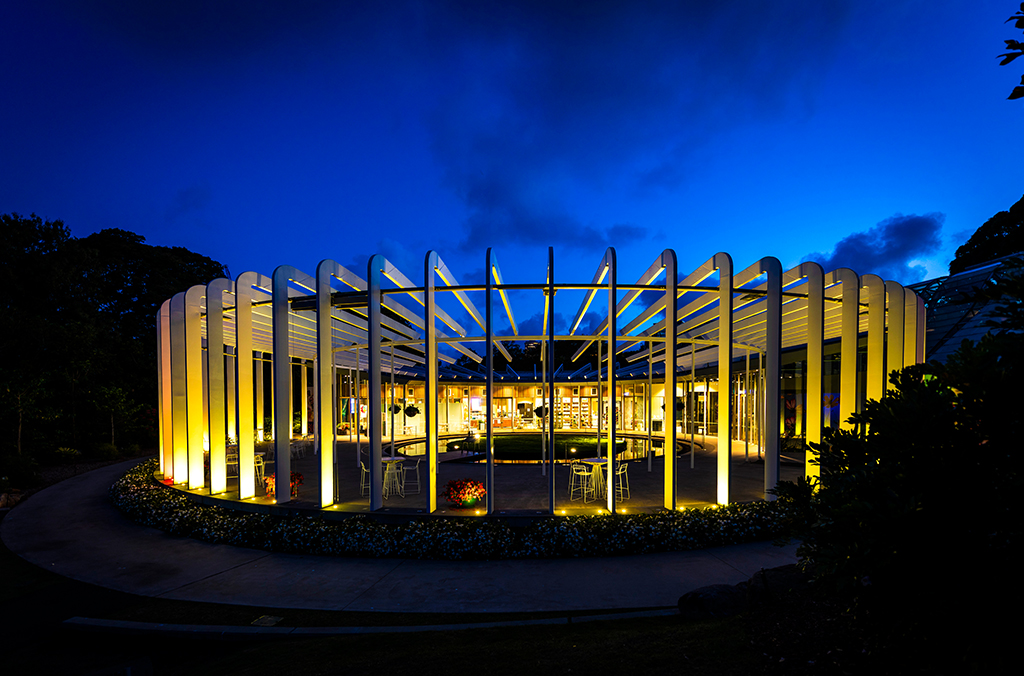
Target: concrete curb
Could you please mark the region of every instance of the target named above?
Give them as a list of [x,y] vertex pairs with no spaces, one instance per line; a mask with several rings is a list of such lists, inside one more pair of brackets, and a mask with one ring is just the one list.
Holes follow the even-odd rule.
[[183,637],[236,639],[301,637],[387,633],[406,633],[465,630],[504,627],[546,625],[565,625],[586,622],[641,618],[646,617],[665,617],[679,615],[676,608],[666,608],[654,610],[536,619],[438,625],[389,626],[295,627],[220,625],[195,625],[156,623],[77,617],[70,618],[62,622],[65,626],[79,630],[133,633],[150,633],[175,634]]

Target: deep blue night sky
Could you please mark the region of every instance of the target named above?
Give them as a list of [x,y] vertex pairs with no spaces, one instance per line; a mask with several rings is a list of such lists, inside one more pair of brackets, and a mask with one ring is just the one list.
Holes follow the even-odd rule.
[[685,272],[722,250],[732,253],[738,270],[769,254],[788,267],[810,256],[908,283],[943,274],[955,250],[985,219],[1021,198],[1024,104],[1005,100],[1020,77],[1019,66],[997,66],[1003,39],[1021,37],[1006,20],[1017,3],[997,1],[729,2],[283,2],[182,0],[148,3],[78,0],[8,0],[1,4],[0,210],[64,220],[78,237],[110,226],[139,232],[152,244],[184,246],[229,264],[232,274],[290,264],[311,273],[323,257],[364,271],[367,254],[383,252],[416,280],[427,248],[437,249],[463,283],[480,281],[486,247],[495,246],[510,281],[540,281],[549,244],[556,247],[559,281],[589,280],[606,246],[617,247],[622,282],[632,282],[664,247],[674,247]]

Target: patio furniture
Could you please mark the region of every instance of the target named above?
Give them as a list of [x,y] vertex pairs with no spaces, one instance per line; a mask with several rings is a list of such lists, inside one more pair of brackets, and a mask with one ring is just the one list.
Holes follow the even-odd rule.
[[388,458],[383,461],[384,469],[383,499],[386,499],[396,494],[404,497],[404,490],[402,484],[402,477],[401,466],[402,458]]
[[630,498],[628,479],[628,463],[621,463],[615,471],[615,486],[616,500],[625,500]]
[[360,461],[360,495],[363,497],[369,495],[370,489],[370,474],[364,462]]
[[254,458],[254,466],[256,479],[259,484],[262,485],[264,481],[265,469],[265,463],[263,457],[257,454]]
[[596,499],[605,497],[605,467],[607,460],[603,458],[589,458],[581,461],[590,467],[590,484],[593,495],[592,499]]
[[415,482],[416,494],[419,494],[421,490],[419,469],[422,458],[417,458],[414,464],[403,463],[401,467],[402,473],[402,481],[403,497],[408,489],[410,484],[409,477],[410,473],[414,474]]
[[226,465],[226,476],[238,476],[239,470],[239,461],[237,453],[229,453],[225,455]]
[[569,496],[571,501],[582,499],[588,503],[587,497],[594,499],[592,482],[591,481],[591,468],[579,462],[573,462],[570,467]]

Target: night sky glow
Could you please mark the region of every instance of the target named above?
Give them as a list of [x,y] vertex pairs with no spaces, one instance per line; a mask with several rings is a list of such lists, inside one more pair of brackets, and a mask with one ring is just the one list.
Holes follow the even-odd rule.
[[416,279],[428,249],[436,249],[464,284],[481,281],[485,249],[494,246],[509,282],[542,280],[548,245],[556,246],[557,279],[588,281],[607,246],[617,247],[621,282],[632,282],[664,247],[675,248],[684,273],[719,251],[730,252],[739,270],[765,255],[777,256],[786,268],[810,258],[909,283],[944,274],[953,253],[979,225],[1020,198],[1023,103],[1005,100],[1020,77],[1019,66],[997,66],[1004,39],[1021,37],[1006,20],[1018,3],[992,0],[773,2],[342,2],[7,0],[0,5],[0,92],[0,210],[64,220],[78,237],[110,226],[141,233],[150,244],[184,246],[226,263],[233,274],[290,264],[312,274],[318,260],[331,257],[365,275],[366,255],[380,251]]

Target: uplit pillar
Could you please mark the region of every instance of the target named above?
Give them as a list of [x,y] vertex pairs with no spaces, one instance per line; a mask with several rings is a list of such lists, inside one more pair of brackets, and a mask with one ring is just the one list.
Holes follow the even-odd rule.
[[820,476],[820,466],[809,461],[817,457],[817,452],[810,448],[810,444],[821,444],[823,428],[823,394],[822,390],[824,314],[823,270],[819,264],[812,262],[805,262],[798,267],[799,273],[806,278],[807,296],[806,340],[807,352],[806,413],[806,439],[809,448],[805,462],[805,477],[809,480]]
[[225,365],[226,411],[226,425],[227,435],[237,442],[237,424],[235,387],[236,383],[235,371],[237,355],[237,349],[228,346],[225,350],[226,354]]
[[383,508],[383,482],[381,436],[381,394],[382,390],[381,373],[381,285],[382,269],[389,263],[381,254],[374,254],[368,262],[367,278],[368,284],[368,350],[369,354],[368,377],[368,418],[367,425],[369,436],[370,509],[374,511]]
[[304,436],[308,434],[309,427],[308,404],[308,369],[307,360],[301,359],[298,362],[300,378],[300,387],[299,391],[300,401],[297,403],[300,408],[300,436]]
[[[437,507],[438,429],[436,403],[437,399],[438,357],[437,339],[435,331],[436,308],[435,285],[435,275],[440,259],[435,251],[428,251],[425,257],[424,274],[424,319],[426,382],[425,406],[427,415],[426,422],[426,512],[433,513]],[[493,483],[489,483],[493,476],[493,469],[488,473],[487,494],[486,498],[488,514],[493,513]],[[488,467],[493,468],[492,454],[488,452]]]
[[665,272],[665,387],[664,391],[665,411],[663,423],[664,443],[664,459],[663,508],[675,511],[677,506],[676,449],[676,417],[675,396],[677,384],[676,337],[678,319],[677,296],[678,273],[676,253],[671,249],[665,249],[661,255],[661,262]]
[[855,272],[846,268],[839,268],[831,273],[833,280],[841,284],[841,302],[840,379],[840,429],[853,429],[849,419],[857,410],[857,348],[859,328],[859,278]]
[[[779,403],[781,395],[781,324],[782,270],[780,261],[772,256],[759,260],[760,272],[767,275],[766,321],[765,356],[764,365],[766,384],[765,397],[766,419],[775,429],[780,419]],[[767,493],[779,483],[779,434],[770,434],[765,441],[765,462],[764,481],[765,499],[774,501],[774,495]],[[723,395],[719,392],[719,407]]]
[[166,477],[172,475],[173,459],[173,435],[171,382],[171,341],[170,300],[166,300],[162,304],[157,316],[157,340],[158,362],[157,376],[158,390],[158,408],[159,472]]
[[275,498],[277,503],[288,503],[291,499],[291,456],[290,449],[293,412],[292,379],[292,363],[290,354],[289,283],[301,274],[294,267],[283,265],[274,270],[272,281],[272,302],[274,405],[275,447]]
[[872,274],[866,274],[861,277],[862,290],[866,291],[867,316],[868,320],[867,345],[866,396],[868,400],[881,400],[885,387],[885,285],[881,278]]
[[237,361],[235,390],[236,394],[237,423],[239,499],[248,499],[255,496],[255,482],[254,453],[256,424],[254,420],[254,367],[256,371],[255,415],[258,419],[258,425],[262,430],[262,365],[262,361],[254,361],[252,329],[253,325],[252,314],[253,286],[260,280],[256,272],[245,272],[236,277],[235,291],[236,349]]
[[[718,345],[718,380],[719,384],[717,425],[718,461],[717,502],[724,505],[729,503],[730,482],[731,438],[730,432],[731,412],[731,403],[728,390],[731,379],[732,341],[733,328],[732,323],[733,295],[732,285],[733,263],[730,255],[722,252],[713,256],[713,265],[719,272]],[[706,392],[706,406],[710,401],[710,392]],[[675,392],[671,392],[673,409]],[[672,452],[674,456],[674,449],[665,449]]]
[[905,295],[903,286],[895,281],[885,281],[885,287],[887,298],[887,361],[886,365],[887,377],[887,388],[891,390],[895,387],[888,380],[888,374],[903,368],[904,364],[904,335],[905,323],[904,319],[905,303]]
[[493,514],[494,506],[493,412],[493,392],[494,380],[493,357],[494,353],[492,320],[493,316],[493,279],[492,248],[487,248],[485,263],[485,345],[486,381],[486,464],[485,481],[487,514]]
[[615,248],[607,247],[604,263],[607,267],[608,309],[607,325],[608,345],[608,393],[604,404],[608,407],[609,415],[605,465],[607,508],[611,514],[616,511],[615,489],[615,453],[617,434],[619,423],[617,419],[616,399],[617,377],[615,365],[617,325],[617,269]]
[[917,300],[917,294],[910,289],[905,288],[904,333],[904,365],[907,366],[919,363],[918,356],[918,331],[924,332],[918,324]]
[[186,379],[185,302],[185,293],[181,292],[172,297],[169,308],[170,315],[171,412],[172,441],[173,445],[171,466],[164,469],[176,484],[185,483],[188,477],[188,395]]
[[224,292],[233,291],[233,283],[228,279],[219,278],[210,282],[206,287],[207,305],[207,374],[209,415],[210,494],[224,493],[227,489],[226,467],[227,403],[224,361]]
[[323,260],[318,265],[316,271],[316,322],[317,358],[315,362],[315,410],[314,419],[317,431],[316,438],[320,460],[319,505],[326,507],[334,503],[334,464],[337,425],[335,419],[337,399],[333,390],[336,378],[334,370],[332,303],[332,276],[341,276],[341,267],[334,260]]
[[185,294],[184,322],[185,326],[185,368],[187,411],[187,483],[189,491],[204,487],[204,452],[203,441],[205,428],[203,402],[204,396],[202,339],[201,328],[201,309],[206,290],[205,286],[197,285],[190,288]]

